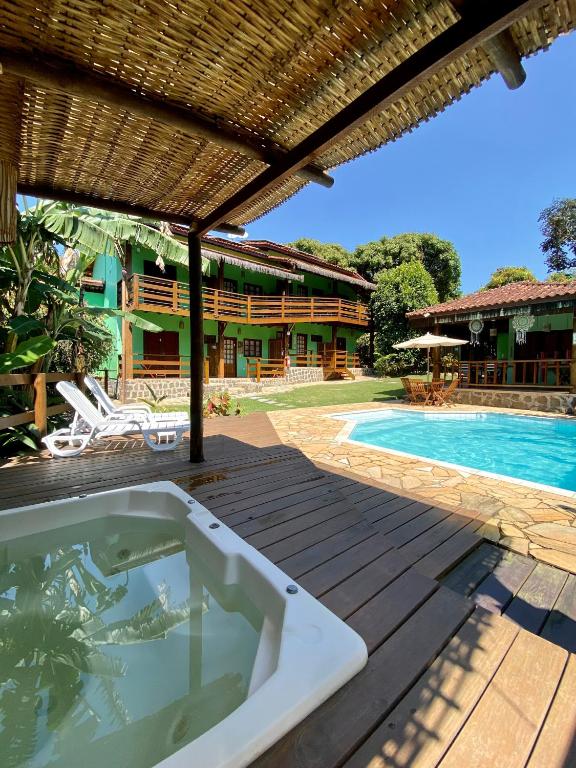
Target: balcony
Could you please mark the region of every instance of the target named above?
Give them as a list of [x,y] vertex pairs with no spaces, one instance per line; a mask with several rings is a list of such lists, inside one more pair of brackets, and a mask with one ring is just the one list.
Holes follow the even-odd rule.
[[572,360],[555,358],[551,359],[539,359],[515,360],[496,360],[492,359],[480,361],[461,361],[452,368],[447,368],[448,372],[457,373],[463,387],[480,388],[505,388],[554,389],[565,390],[570,389],[570,375]]
[[[363,304],[338,298],[321,297],[273,296],[255,296],[203,288],[204,319],[209,319],[255,325],[284,324],[299,322],[336,323],[364,327],[368,326],[368,308]],[[186,283],[134,274],[128,279],[128,309],[187,316],[189,311],[188,288]]]

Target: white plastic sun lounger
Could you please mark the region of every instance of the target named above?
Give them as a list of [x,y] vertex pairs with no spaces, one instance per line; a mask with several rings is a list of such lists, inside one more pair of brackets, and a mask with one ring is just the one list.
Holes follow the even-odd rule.
[[42,439],[53,457],[70,457],[80,455],[93,441],[108,437],[120,437],[141,434],[147,445],[155,451],[172,450],[179,445],[184,435],[190,428],[189,422],[149,418],[145,420],[137,413],[131,421],[123,414],[119,417],[112,415],[103,417],[83,393],[72,382],[59,382],[56,386],[58,390],[74,409],[75,415],[70,427],[57,430]]
[[95,378],[90,376],[85,376],[83,381],[96,400],[99,409],[102,414],[108,416],[119,416],[146,420],[152,418],[155,420],[158,418],[169,421],[188,421],[188,414],[183,411],[175,411],[154,413],[149,405],[145,403],[136,403],[119,406],[115,405],[105,390]]

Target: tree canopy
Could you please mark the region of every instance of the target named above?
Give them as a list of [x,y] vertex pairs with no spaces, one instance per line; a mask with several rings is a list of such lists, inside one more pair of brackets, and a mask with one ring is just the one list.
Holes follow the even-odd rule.
[[537,279],[531,270],[524,266],[505,266],[497,269],[493,272],[489,280],[484,287],[484,290],[500,287],[511,283],[523,281],[537,282]]
[[546,282],[553,283],[568,283],[576,279],[576,274],[568,272],[552,272],[546,277]]
[[546,262],[549,272],[566,272],[576,267],[576,199],[557,200],[540,214],[539,221],[544,239],[541,245],[542,250],[546,257]]
[[310,238],[300,238],[292,242],[286,244],[289,246],[295,248],[305,253],[316,256],[323,259],[329,263],[337,266],[348,267],[351,254],[348,250],[341,245],[336,243],[326,243]]
[[380,355],[392,353],[394,344],[415,335],[408,325],[406,317],[407,312],[437,303],[439,298],[432,277],[420,261],[408,261],[379,274],[377,286],[372,296],[372,310],[376,334],[376,349]]

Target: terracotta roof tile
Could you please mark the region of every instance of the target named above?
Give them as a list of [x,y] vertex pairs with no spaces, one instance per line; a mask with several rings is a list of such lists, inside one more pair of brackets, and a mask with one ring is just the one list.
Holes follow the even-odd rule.
[[549,300],[569,298],[576,299],[576,280],[569,283],[558,283],[522,281],[508,284],[497,288],[480,291],[446,302],[426,307],[407,313],[407,317],[411,319],[421,318],[427,315],[441,316],[476,310],[485,310],[508,306],[522,305],[532,302],[544,302]]

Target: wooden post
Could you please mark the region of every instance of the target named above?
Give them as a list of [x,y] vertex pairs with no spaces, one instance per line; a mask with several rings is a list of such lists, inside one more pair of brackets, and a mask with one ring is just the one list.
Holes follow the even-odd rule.
[[47,434],[47,404],[46,377],[46,373],[37,373],[34,379],[34,421],[39,432],[42,437]]
[[[440,380],[441,364],[441,347],[433,347],[432,350],[432,380]],[[440,335],[440,326],[436,323],[433,330],[434,335]]]
[[204,384],[209,384],[209,361],[208,359],[204,359]]
[[[121,327],[122,357],[122,364],[119,374],[121,378],[121,384],[120,393],[122,402],[126,402],[127,396],[127,380],[133,378],[133,346],[132,329],[130,323],[122,316]],[[129,303],[128,290],[128,279],[132,273],[132,251],[130,242],[124,245],[124,262],[122,272],[121,295],[121,307],[122,311],[126,311]]]
[[256,382],[260,384],[261,374],[261,358],[257,358],[256,361]]
[[571,392],[576,392],[576,311],[573,316],[573,327],[572,344],[571,351],[570,374],[570,380]]
[[16,163],[6,159],[0,159],[0,243],[11,243],[15,242],[17,235],[17,219],[16,196],[17,189],[18,171]]
[[202,270],[201,241],[199,235],[190,229],[188,235],[189,283],[190,359],[190,462],[198,463],[204,461],[203,450],[203,370],[204,362],[203,345]]
[[218,325],[217,348],[218,364],[217,377],[222,380],[225,375],[224,344],[224,335],[227,323],[219,320]]

